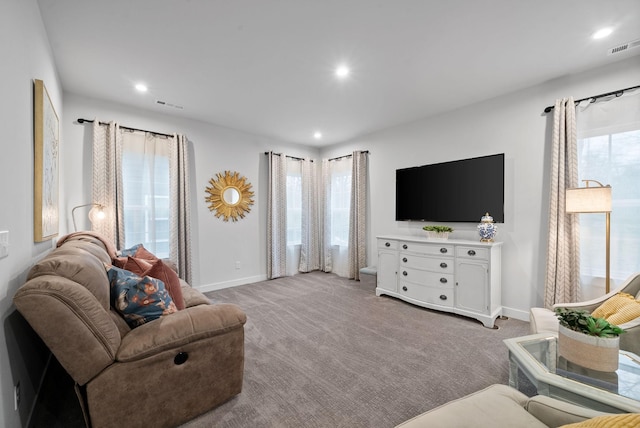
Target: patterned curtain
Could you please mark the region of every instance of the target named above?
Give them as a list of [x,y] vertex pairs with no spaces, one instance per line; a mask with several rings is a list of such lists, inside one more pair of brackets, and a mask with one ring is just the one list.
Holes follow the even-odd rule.
[[573,97],[556,100],[554,108],[550,189],[548,245],[544,303],[545,307],[549,308],[556,303],[578,301],[580,284],[579,280],[580,266],[578,216],[565,213],[565,188],[578,187],[577,141],[576,133],[575,106]]
[[191,199],[189,179],[190,175],[188,144],[187,136],[174,134],[169,146],[170,190],[171,211],[170,224],[170,259],[176,262],[179,274],[188,284],[192,282],[191,251]]
[[98,232],[110,240],[118,248],[124,248],[124,238],[123,203],[122,192],[116,190],[122,188],[122,173],[121,169],[122,159],[122,134],[118,125],[113,122],[102,124],[96,119],[93,123],[93,169],[92,184],[93,202],[103,205],[105,216],[104,220],[96,223],[92,226],[92,230]]
[[367,196],[368,158],[366,152],[358,152],[354,151],[352,155],[351,196],[349,230],[349,246],[348,250],[349,256],[349,278],[353,278],[359,281],[359,270],[366,266],[366,246]]
[[308,272],[320,269],[320,263],[321,245],[322,241],[320,233],[320,226],[318,208],[318,185],[316,164],[307,158],[302,161],[302,224],[300,260],[298,271],[303,272]]
[[267,277],[271,279],[283,276],[286,276],[286,235],[287,231],[286,220],[286,173],[285,156],[276,154],[270,152],[268,156],[269,170],[267,219]]

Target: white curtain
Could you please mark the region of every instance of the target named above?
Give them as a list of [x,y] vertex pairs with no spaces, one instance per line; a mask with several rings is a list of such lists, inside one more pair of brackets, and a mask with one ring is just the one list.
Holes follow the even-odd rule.
[[183,135],[166,136],[140,131],[133,132],[120,127],[115,123],[102,124],[95,119],[93,131],[93,201],[105,206],[105,221],[95,223],[94,230],[109,238],[120,249],[140,243],[160,257],[168,257],[177,264],[179,275],[187,282],[191,281],[190,199],[187,139]]
[[331,201],[330,194],[331,180],[330,161],[323,158],[321,166],[320,200],[321,210],[320,235],[322,242],[320,256],[321,270],[325,272],[333,272],[333,262],[331,240],[331,227],[330,223],[331,215]]
[[322,241],[320,233],[320,216],[318,210],[319,195],[318,188],[318,180],[316,163],[308,158],[301,161],[302,188],[301,225],[301,238],[299,272],[308,272],[320,269],[320,263],[322,247]]
[[349,260],[348,267],[349,269],[348,278],[359,280],[359,270],[366,266],[366,244],[367,196],[368,156],[366,152],[358,152],[354,151],[352,155],[351,190],[351,196],[349,222]]
[[159,257],[166,258],[170,256],[170,184],[169,151],[170,143],[166,136],[161,136],[146,132],[122,130],[122,186],[117,188],[118,192],[122,194],[123,200],[125,247],[130,247],[137,244],[142,243],[145,248]]
[[565,192],[567,188],[578,187],[577,139],[576,134],[575,105],[573,97],[556,100],[553,120],[550,187],[548,243],[544,301],[547,308],[558,302],[575,302],[580,298],[579,275],[580,269],[578,216],[565,213]]
[[352,165],[352,157],[348,156],[334,160],[323,160],[323,181],[324,195],[323,199],[324,207],[324,243],[325,251],[323,271],[333,272],[342,277],[349,277],[349,234],[352,187],[351,183]]
[[285,160],[286,156],[269,153],[268,235],[268,277],[271,278],[316,270],[335,273],[343,277],[359,279],[359,269],[366,264],[367,157],[365,152],[355,152],[351,155],[332,160],[323,159],[320,178],[318,174],[319,165],[308,159]]
[[298,273],[301,258],[302,224],[302,163],[300,159],[287,156],[283,154],[279,155],[284,159],[286,179],[286,260],[286,276],[292,276]]
[[272,279],[286,275],[286,260],[287,246],[286,237],[287,233],[286,216],[286,171],[285,156],[269,152],[268,157],[269,171],[267,219],[267,278]]
[[[592,179],[612,186],[611,239],[611,290],[634,273],[640,271],[640,230],[637,226],[637,216],[640,205],[640,187],[637,182],[640,175],[640,89],[635,89],[607,97],[583,101],[577,107],[576,117],[577,125],[579,172],[579,180]],[[605,289],[605,214],[580,214],[580,272],[582,299],[591,299],[601,296]]]

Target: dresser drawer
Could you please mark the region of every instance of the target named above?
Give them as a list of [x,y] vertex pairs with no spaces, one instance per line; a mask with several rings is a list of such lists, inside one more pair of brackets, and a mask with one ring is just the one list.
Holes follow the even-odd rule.
[[377,239],[377,248],[380,249],[390,249],[394,250],[398,248],[398,242],[394,240],[381,239]]
[[410,268],[402,265],[399,271],[399,277],[401,281],[406,281],[419,284],[423,284],[430,287],[449,288],[453,288],[454,282],[454,275],[450,274],[434,272]]
[[413,253],[429,255],[449,256],[454,257],[454,246],[450,244],[435,245],[433,244],[425,244],[410,242],[400,242],[399,245],[401,251],[413,252]]
[[433,272],[453,274],[454,272],[454,261],[449,258],[430,257],[426,257],[422,255],[417,255],[402,252],[400,256],[400,263],[402,267],[414,268],[428,270]]
[[420,284],[418,284],[401,281],[399,289],[400,294],[407,297],[421,302],[448,307],[453,307],[453,289],[446,289],[434,287],[430,287]]
[[470,247],[460,246],[456,250],[456,257],[461,258],[468,259],[485,260],[489,259],[489,248]]

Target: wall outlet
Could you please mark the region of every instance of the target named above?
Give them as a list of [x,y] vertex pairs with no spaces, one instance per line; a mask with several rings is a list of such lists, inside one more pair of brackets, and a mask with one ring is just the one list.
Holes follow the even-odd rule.
[[240,268],[241,270],[241,265],[240,261],[236,261],[235,264],[235,269],[239,270]]
[[18,381],[15,386],[14,389],[14,410],[16,410],[17,412],[20,402],[20,382]]

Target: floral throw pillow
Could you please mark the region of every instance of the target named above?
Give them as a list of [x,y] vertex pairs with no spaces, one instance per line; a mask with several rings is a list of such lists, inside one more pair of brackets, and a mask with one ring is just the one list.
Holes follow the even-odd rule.
[[135,256],[136,253],[139,248],[142,247],[142,244],[138,244],[127,249],[123,249],[118,252],[118,256],[123,257],[131,256]]
[[148,276],[141,277],[129,271],[110,265],[106,265],[111,288],[111,304],[123,317],[131,328],[135,328],[141,325],[177,311],[176,306],[167,291],[163,282]]

